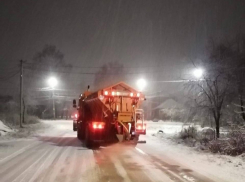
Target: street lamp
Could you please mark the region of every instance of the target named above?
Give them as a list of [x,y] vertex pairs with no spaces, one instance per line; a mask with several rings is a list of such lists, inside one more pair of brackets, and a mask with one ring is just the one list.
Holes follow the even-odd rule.
[[53,104],[53,118],[55,119],[56,118],[55,113],[55,104],[54,91],[54,87],[56,87],[58,83],[57,79],[54,77],[52,77],[48,79],[48,84],[51,88],[52,92]]
[[198,79],[199,79],[203,76],[204,72],[204,70],[200,68],[197,68],[193,70],[193,75]]
[[51,88],[54,89],[55,86],[57,86],[58,82],[56,78],[54,77],[52,77],[48,79],[48,83]]
[[201,68],[197,68],[193,70],[193,74],[197,80],[196,81],[198,82],[199,88],[200,86],[202,91],[197,94],[198,98],[199,97],[201,93],[202,93],[204,89],[203,86],[204,86],[203,83],[203,78],[204,70]]
[[136,83],[140,91],[144,90],[144,89],[146,86],[146,80],[141,78],[141,79],[138,80],[137,83]]

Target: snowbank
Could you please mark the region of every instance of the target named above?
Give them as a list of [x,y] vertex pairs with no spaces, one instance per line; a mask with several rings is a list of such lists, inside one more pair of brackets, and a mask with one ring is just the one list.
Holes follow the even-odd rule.
[[[244,169],[245,171],[245,154],[240,155],[235,157],[217,154],[210,153],[206,151],[202,151],[195,147],[189,147],[185,145],[182,145],[182,142],[178,142],[171,140],[171,135],[177,134],[179,132],[184,128],[190,126],[180,122],[152,122],[148,121],[147,124],[147,136],[141,136],[142,139],[146,138],[148,145],[152,145],[151,149],[152,148],[160,150],[161,155],[164,155],[171,159],[174,155],[174,159],[180,163],[185,165],[194,171],[201,171],[204,175],[208,176],[215,181],[224,181],[225,178],[228,182],[232,181],[237,182],[243,182],[245,178]],[[198,131],[203,132],[211,130],[209,127],[202,128],[199,126],[197,126]],[[163,133],[158,133],[159,129],[163,131]],[[161,145],[160,149],[157,147]],[[146,151],[147,149],[142,148]]]
[[[167,122],[169,121],[164,122],[160,120],[161,121],[156,122],[148,121],[146,121],[147,133],[150,134],[155,134],[160,130],[161,130],[166,134],[173,135],[178,133],[184,128],[190,126],[185,124],[181,122]],[[201,128],[201,126],[199,125],[195,125],[199,131]]]
[[4,135],[10,132],[13,132],[13,130],[7,126],[1,121],[0,122],[0,136]]
[[209,153],[204,151],[196,150],[195,148],[186,146],[181,144],[178,144],[172,140],[168,139],[168,135],[159,133],[155,137],[151,135],[141,136],[141,140],[146,140],[148,145],[139,145],[140,149],[147,153],[152,153],[156,156],[160,156],[166,160],[170,161],[171,165],[176,166],[181,166],[182,168],[189,169],[193,171],[201,174],[208,177],[214,181],[221,182],[244,182],[245,176],[245,154],[235,157],[216,154]]

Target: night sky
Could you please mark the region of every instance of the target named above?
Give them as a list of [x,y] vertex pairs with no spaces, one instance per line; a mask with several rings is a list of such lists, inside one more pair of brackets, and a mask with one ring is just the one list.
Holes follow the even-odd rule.
[[[245,32],[245,0],[86,0],[0,0],[0,63],[1,69],[0,79],[5,76],[5,69],[17,65],[20,59],[31,61],[36,52],[41,51],[46,44],[55,45],[65,56],[65,61],[74,65],[81,66],[99,66],[111,61],[116,61],[124,64],[130,72],[136,70],[150,73],[139,75],[135,75],[133,80],[139,77],[146,77],[152,80],[178,79],[180,74],[190,62],[192,60],[201,58],[205,55],[207,43],[210,38],[219,41]],[[86,85],[93,83],[93,75],[76,75],[74,79],[82,79]],[[8,82],[7,86],[2,80],[2,88],[12,87]],[[96,69],[90,69],[90,71],[95,73]]]

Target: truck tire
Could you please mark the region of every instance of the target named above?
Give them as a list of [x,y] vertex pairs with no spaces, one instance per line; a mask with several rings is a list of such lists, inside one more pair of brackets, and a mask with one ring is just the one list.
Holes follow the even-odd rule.
[[77,131],[77,128],[73,122],[73,131]]
[[85,140],[84,141],[85,147],[90,148],[94,147],[93,146],[93,143],[90,138],[89,131],[89,127],[87,126],[85,130]]
[[86,127],[82,122],[80,129],[80,136],[81,140],[85,140],[85,131]]
[[80,141],[82,139],[81,135],[81,131],[79,127],[77,129],[77,137]]
[[134,139],[135,142],[137,143],[139,140],[139,135],[136,135]]
[[138,145],[137,144],[139,140],[139,135],[134,136],[131,140],[132,140],[132,144],[134,145]]

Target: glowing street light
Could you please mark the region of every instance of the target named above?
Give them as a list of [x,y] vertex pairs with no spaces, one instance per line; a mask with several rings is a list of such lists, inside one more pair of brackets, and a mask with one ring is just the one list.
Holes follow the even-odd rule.
[[57,86],[58,82],[56,78],[54,77],[52,77],[48,79],[48,83],[51,88],[53,88]]
[[197,68],[193,70],[193,75],[198,79],[199,79],[203,76],[204,72],[204,70],[200,68]]
[[144,89],[146,86],[146,80],[142,79],[139,79],[136,84],[137,84],[138,87],[140,91],[144,90]]

